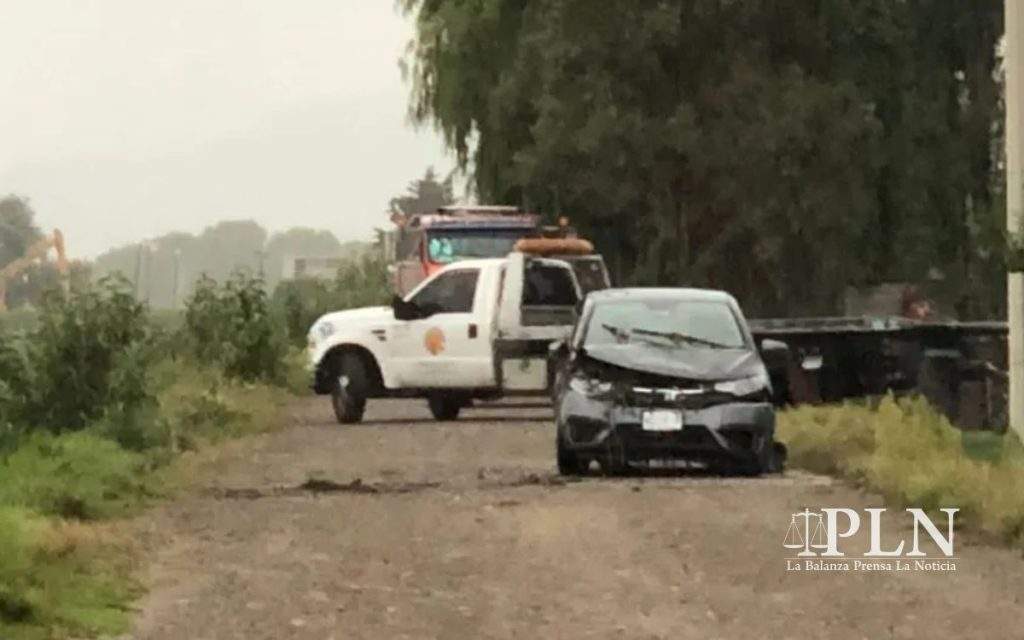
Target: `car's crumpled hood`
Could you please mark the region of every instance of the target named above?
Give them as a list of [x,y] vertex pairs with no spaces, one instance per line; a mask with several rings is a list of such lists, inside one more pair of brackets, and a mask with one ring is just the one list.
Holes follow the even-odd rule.
[[586,357],[622,368],[665,376],[704,381],[721,381],[748,377],[764,372],[764,367],[757,352],[747,349],[717,349],[685,346],[677,348],[670,348],[642,343],[631,343],[623,345],[604,345],[587,347],[584,352]]

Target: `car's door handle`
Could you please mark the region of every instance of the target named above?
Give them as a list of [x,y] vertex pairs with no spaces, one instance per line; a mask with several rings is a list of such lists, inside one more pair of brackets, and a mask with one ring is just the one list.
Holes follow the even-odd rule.
[[478,334],[478,328],[476,323],[470,323],[468,327],[468,339],[475,339]]

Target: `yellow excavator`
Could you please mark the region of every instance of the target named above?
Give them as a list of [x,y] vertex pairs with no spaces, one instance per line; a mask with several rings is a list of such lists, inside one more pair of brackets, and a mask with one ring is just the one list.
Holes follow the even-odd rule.
[[28,268],[37,261],[45,262],[49,251],[53,249],[56,255],[54,265],[63,278],[66,278],[69,268],[69,263],[66,255],[64,237],[60,229],[55,229],[51,235],[47,235],[27,248],[24,255],[9,263],[0,270],[0,312],[6,311],[6,294],[9,283],[22,274]]

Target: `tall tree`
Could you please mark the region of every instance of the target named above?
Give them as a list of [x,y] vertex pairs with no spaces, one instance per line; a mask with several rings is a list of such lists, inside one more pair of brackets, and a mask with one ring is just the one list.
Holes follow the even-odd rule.
[[31,207],[28,200],[15,195],[10,195],[0,199],[0,268],[16,259],[22,257],[30,246],[41,239],[43,234],[35,223],[35,213]]
[[453,175],[449,176],[443,180],[439,181],[434,170],[431,166],[426,170],[423,178],[411,181],[408,185],[404,194],[390,199],[389,206],[391,213],[406,214],[429,212],[453,202]]
[[624,282],[703,284],[729,288],[756,313],[838,312],[844,286],[893,279],[920,279],[940,266],[952,288],[971,290],[965,277],[979,252],[969,232],[980,218],[991,219],[992,127],[998,116],[994,45],[1002,26],[998,0],[952,4],[934,0],[842,0],[781,4],[764,0],[613,0],[597,10],[586,0],[404,0],[404,8],[416,18],[417,34],[405,63],[412,89],[411,114],[419,123],[436,125],[466,170],[472,166],[477,189],[485,200],[527,201],[545,211],[567,213],[596,240]]

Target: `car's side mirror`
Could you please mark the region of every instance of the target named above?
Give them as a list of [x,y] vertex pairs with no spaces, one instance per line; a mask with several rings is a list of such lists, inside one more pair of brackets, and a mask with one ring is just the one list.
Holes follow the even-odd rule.
[[761,340],[759,347],[761,359],[769,370],[769,372],[776,374],[783,372],[787,369],[789,357],[789,346],[784,342],[777,340],[765,338]]
[[392,300],[392,307],[395,319],[400,320],[414,320],[420,318],[421,314],[416,304],[410,301],[406,301],[399,296],[395,295]]
[[763,362],[767,369],[773,388],[773,401],[778,407],[786,404],[791,396],[790,391],[789,363],[790,351],[788,344],[781,341],[767,338],[760,341],[760,354]]

